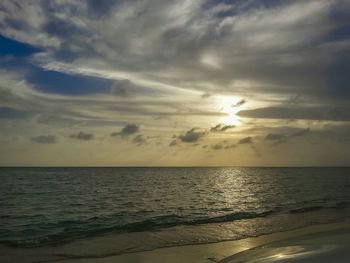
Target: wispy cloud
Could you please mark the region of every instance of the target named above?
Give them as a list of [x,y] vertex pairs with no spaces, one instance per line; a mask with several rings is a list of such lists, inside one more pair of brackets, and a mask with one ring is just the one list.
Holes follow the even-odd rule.
[[272,141],[282,141],[286,139],[286,135],[282,134],[280,134],[270,133],[266,135],[265,140]]
[[[1,19],[3,26],[1,30],[3,34],[33,45],[43,47],[48,50],[45,55],[48,67],[53,61],[60,61],[63,65],[69,63],[73,65],[76,73],[101,74],[107,78],[115,78],[114,72],[120,72],[119,79],[127,79],[145,84],[149,83],[176,88],[201,89],[215,88],[220,91],[227,89],[233,80],[260,82],[260,88],[274,87],[274,92],[288,92],[304,90],[316,96],[319,89],[332,89],[326,83],[327,74],[319,74],[326,70],[317,65],[333,63],[335,45],[326,51],[321,48],[324,44],[341,42],[333,33],[345,21],[339,21],[329,14],[350,8],[347,1],[329,1],[323,0],[278,2],[274,5],[264,6],[253,0],[249,5],[244,1],[237,1],[233,4],[214,2],[210,4],[200,0],[175,2],[148,1],[120,1],[110,5],[103,18],[95,16],[104,4],[89,4],[89,2],[66,2],[56,1],[31,3],[11,1],[3,1]],[[338,44],[337,50],[347,48]],[[56,69],[65,70],[64,66]],[[219,80],[223,85],[216,85]],[[29,17],[38,17],[33,20]]]
[[282,119],[303,120],[339,121],[350,121],[350,107],[334,107],[330,106],[326,107],[305,107],[299,106],[297,107],[272,107],[262,108],[247,110],[243,110],[237,113],[238,116],[250,118]]
[[57,136],[53,135],[38,135],[40,136],[33,137],[30,139],[34,142],[44,144],[52,144],[58,142]]
[[286,133],[282,134],[283,133],[270,133],[265,136],[264,140],[269,141],[277,142],[278,144],[286,142],[294,137],[299,137],[307,135],[310,131],[310,128],[300,129],[296,129],[290,128],[291,131],[288,132],[288,127],[287,129],[283,129],[286,130]]
[[252,136],[251,138],[250,136],[248,137],[243,138],[238,141],[238,144],[252,144],[253,142]]

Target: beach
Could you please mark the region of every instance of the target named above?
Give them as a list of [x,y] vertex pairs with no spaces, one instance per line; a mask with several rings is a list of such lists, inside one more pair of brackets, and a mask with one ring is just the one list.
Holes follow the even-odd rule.
[[[99,257],[86,257],[77,253],[69,255],[70,245],[31,249],[1,248],[0,251],[2,258],[2,262],[19,262],[23,263],[36,262],[60,262],[71,263],[75,262],[84,263],[110,263],[114,262],[127,263],[159,263],[164,262],[175,263],[208,263],[217,262],[228,263],[234,259],[234,254],[264,245],[270,244],[288,246],[289,243],[294,244],[300,240],[300,242],[310,235],[314,237],[315,243],[319,240],[321,241],[331,235],[333,244],[340,243],[344,240],[344,242],[350,250],[350,242],[346,242],[350,239],[350,221],[339,222],[339,223],[316,225],[290,231],[276,233],[238,240],[206,244],[169,247],[140,252],[117,255],[106,255]],[[74,248],[82,251],[94,249],[90,247]],[[337,235],[341,238],[337,240]]]

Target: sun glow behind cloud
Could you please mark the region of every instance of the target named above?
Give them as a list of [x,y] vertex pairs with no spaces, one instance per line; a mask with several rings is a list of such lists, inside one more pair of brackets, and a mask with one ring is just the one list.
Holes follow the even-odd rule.
[[208,53],[206,53],[202,55],[200,61],[202,64],[210,68],[215,69],[220,69],[221,67],[221,66],[220,62],[218,58],[212,54]]
[[221,97],[219,101],[220,111],[226,114],[227,115],[221,118],[221,122],[225,124],[226,125],[235,125],[237,126],[241,124],[241,123],[236,113],[240,110],[239,107],[235,107],[236,104],[240,101],[241,101],[241,98],[229,96],[224,96],[226,97]]

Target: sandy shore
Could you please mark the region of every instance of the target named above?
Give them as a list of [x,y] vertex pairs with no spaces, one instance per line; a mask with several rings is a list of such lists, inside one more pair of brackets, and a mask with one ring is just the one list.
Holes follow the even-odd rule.
[[100,259],[72,261],[67,261],[65,262],[108,263],[114,262],[133,263],[139,262],[146,263],[156,263],[160,262],[175,263],[175,262],[192,263],[218,262],[234,254],[259,246],[281,240],[296,238],[311,234],[337,230],[342,233],[345,229],[350,231],[350,222],[342,222],[344,223],[339,223],[313,226],[286,232],[282,232],[234,241],[229,241],[210,244],[184,246],[158,249],[151,251],[127,254]]
[[284,240],[277,241],[261,246],[256,247],[231,256],[219,262],[220,263],[302,263],[348,263],[350,254],[350,228],[346,229],[341,229],[305,235]]
[[[278,241],[282,244],[288,244],[283,240],[291,240],[294,242],[308,235],[315,234],[328,235],[329,231],[333,233],[347,233],[348,237],[350,234],[350,221],[345,222],[311,226],[292,231],[282,232],[234,241],[226,241],[217,243],[161,248],[150,251],[131,253],[119,255],[113,255],[101,257],[83,257],[66,255],[55,252],[55,248],[21,249],[10,249],[4,247],[0,248],[0,252],[2,256],[2,262],[16,262],[20,263],[35,262],[60,262],[71,263],[75,262],[82,263],[113,263],[117,262],[124,263],[173,263],[177,262],[186,263],[207,263],[218,262],[233,255],[243,251],[263,245]],[[223,262],[231,262],[226,260]]]

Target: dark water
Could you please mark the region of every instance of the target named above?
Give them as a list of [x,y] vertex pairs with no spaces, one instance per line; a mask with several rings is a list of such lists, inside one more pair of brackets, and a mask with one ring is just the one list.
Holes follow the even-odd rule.
[[[85,238],[113,234],[122,237],[126,235],[153,235],[153,247],[170,245],[218,241],[233,238],[238,238],[289,229],[295,227],[343,219],[349,216],[350,198],[350,168],[345,168],[0,168],[0,242],[13,246],[39,246]],[[135,250],[139,245],[134,243]],[[318,212],[311,216],[310,212]]]

